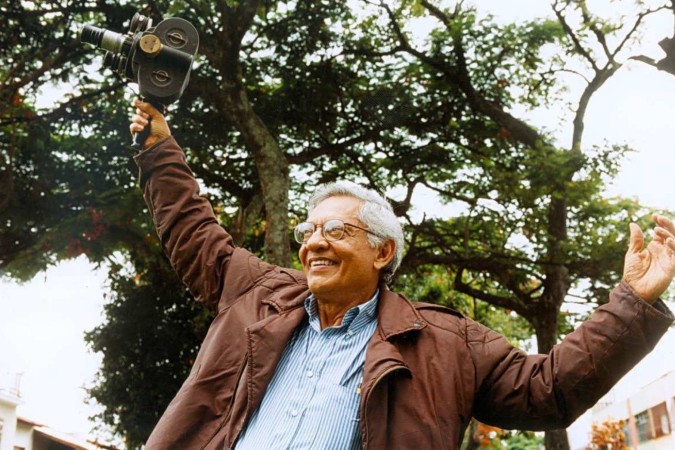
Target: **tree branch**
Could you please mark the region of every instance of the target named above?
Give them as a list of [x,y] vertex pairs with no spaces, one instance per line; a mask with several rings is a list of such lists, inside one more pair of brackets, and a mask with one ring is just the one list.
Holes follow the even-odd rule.
[[235,14],[237,18],[236,24],[236,32],[234,36],[240,43],[245,34],[251,26],[256,15],[256,13],[260,4],[260,0],[247,0],[242,2],[236,7]]
[[[506,112],[499,106],[489,101],[473,87],[469,74],[468,68],[461,41],[461,36],[457,36],[454,41],[454,51],[457,58],[457,66],[451,68],[445,63],[431,58],[412,47],[400,28],[390,7],[383,2],[381,6],[386,12],[393,31],[399,42],[398,48],[440,72],[463,91],[472,108],[476,111],[489,117],[501,126],[508,130],[513,138],[531,148],[536,148],[544,143],[545,139],[526,123]],[[431,6],[431,13],[440,15],[440,20],[449,25],[451,21],[438,10],[427,2],[421,4]]]
[[529,312],[526,306],[519,301],[511,297],[506,297],[488,293],[474,288],[462,281],[462,277],[464,269],[460,267],[456,274],[453,286],[457,291],[486,302],[494,306],[515,311],[518,314],[527,319],[529,316]]

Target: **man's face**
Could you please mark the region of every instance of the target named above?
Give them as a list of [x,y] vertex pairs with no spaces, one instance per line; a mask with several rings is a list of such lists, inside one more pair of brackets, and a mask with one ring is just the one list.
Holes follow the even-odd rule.
[[370,247],[367,232],[346,225],[343,239],[336,241],[327,241],[322,235],[322,224],[331,219],[340,219],[344,222],[366,228],[364,224],[357,219],[362,202],[356,198],[345,196],[335,196],[322,201],[311,213],[307,220],[315,224],[317,228],[313,235],[300,247],[299,256],[311,291],[320,301],[337,302],[348,302],[356,300],[368,300],[373,294],[378,282],[379,271],[387,262],[382,260],[380,249]]

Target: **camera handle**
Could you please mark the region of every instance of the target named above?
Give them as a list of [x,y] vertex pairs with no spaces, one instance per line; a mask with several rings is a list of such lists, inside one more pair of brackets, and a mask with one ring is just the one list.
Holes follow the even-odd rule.
[[[143,150],[144,143],[149,136],[151,131],[151,117],[146,125],[141,132],[137,133],[133,133],[132,138],[132,143],[130,147],[137,152],[139,152]],[[150,103],[154,107],[162,114],[166,114],[166,106],[160,103],[156,102],[151,99],[145,99],[141,98],[142,101]]]

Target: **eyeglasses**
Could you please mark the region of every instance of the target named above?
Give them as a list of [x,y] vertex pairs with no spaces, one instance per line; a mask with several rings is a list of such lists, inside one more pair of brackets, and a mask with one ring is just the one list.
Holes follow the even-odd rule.
[[328,241],[339,241],[344,237],[346,225],[366,232],[373,235],[378,236],[379,235],[359,226],[347,223],[339,219],[330,219],[321,225],[317,225],[311,222],[303,222],[297,225],[294,230],[294,236],[296,241],[301,244],[305,244],[315,232],[318,226],[320,227],[322,236]]

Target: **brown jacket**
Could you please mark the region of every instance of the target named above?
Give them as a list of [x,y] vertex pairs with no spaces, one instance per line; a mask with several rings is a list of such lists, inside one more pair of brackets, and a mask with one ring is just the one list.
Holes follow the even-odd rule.
[[[601,397],[618,379],[651,350],[673,319],[660,300],[654,308],[637,297],[624,282],[611,293],[610,301],[547,355],[528,355],[510,345],[504,337],[450,309],[428,304],[413,303],[381,286],[377,328],[367,348],[359,416],[363,449],[458,449],[470,417],[505,428],[540,429],[565,427]],[[141,171],[141,184],[165,251],[174,267],[196,298],[217,311],[190,375],[164,413],[148,441],[146,449],[230,449],[253,411],[258,407],[289,337],[306,318],[303,302],[309,293],[303,273],[270,265],[245,250],[235,247],[230,236],[217,222],[209,203],[198,195],[198,187],[176,142],[171,138],[135,157]]]

